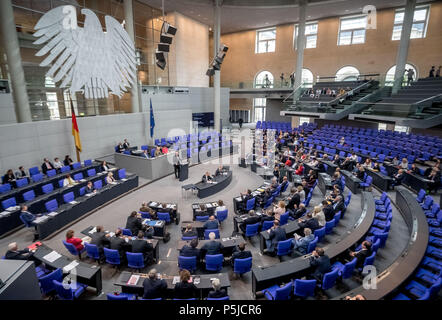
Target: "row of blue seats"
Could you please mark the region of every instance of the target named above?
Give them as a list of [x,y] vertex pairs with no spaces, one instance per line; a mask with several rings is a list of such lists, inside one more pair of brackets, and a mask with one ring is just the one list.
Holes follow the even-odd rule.
[[426,194],[425,190],[420,190],[416,199],[423,209],[426,216],[430,231],[426,253],[418,268],[415,272],[412,278],[400,291],[401,292],[392,299],[396,300],[428,300],[435,297],[441,289],[442,281],[442,213],[439,204],[435,203],[433,198]]

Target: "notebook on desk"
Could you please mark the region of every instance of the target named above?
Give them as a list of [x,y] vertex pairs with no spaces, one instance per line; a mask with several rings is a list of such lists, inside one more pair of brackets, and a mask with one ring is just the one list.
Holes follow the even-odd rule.
[[131,275],[131,276],[127,282],[127,285],[136,285],[138,282],[140,278],[140,275]]

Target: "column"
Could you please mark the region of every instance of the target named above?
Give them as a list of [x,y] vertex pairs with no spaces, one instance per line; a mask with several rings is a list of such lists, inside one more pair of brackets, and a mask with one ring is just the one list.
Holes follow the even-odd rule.
[[293,101],[294,102],[297,100],[298,96],[295,92],[298,87],[302,84],[302,79],[303,59],[305,44],[305,34],[306,12],[306,0],[299,0],[299,14],[298,33],[296,41],[297,51],[297,56],[295,74]]
[[0,3],[0,29],[2,34],[3,46],[5,49],[11,82],[11,87],[15,105],[15,110],[17,118],[17,122],[28,122],[32,121],[28,96],[26,88],[26,84],[24,75],[18,38],[15,26],[14,15],[11,0],[2,0]]
[[[132,0],[124,0],[125,27],[128,34],[133,41],[135,46],[135,39],[134,28],[133,13]],[[139,93],[138,68],[136,72],[135,82],[132,87],[131,92],[131,107],[132,113],[140,112]]]
[[[220,126],[220,71],[215,70],[214,81],[214,127],[217,132],[223,129]],[[214,15],[215,19],[214,20],[214,37],[213,35],[214,43],[214,58],[217,54],[220,46],[220,40],[221,18],[221,0],[215,0]]]
[[401,88],[403,76],[404,76],[406,62],[407,62],[411,31],[413,22],[414,11],[416,3],[416,0],[407,0],[405,10],[403,22],[402,26],[401,35],[397,56],[396,63],[396,67],[394,79],[394,84],[392,90],[393,94],[397,93],[400,88]]

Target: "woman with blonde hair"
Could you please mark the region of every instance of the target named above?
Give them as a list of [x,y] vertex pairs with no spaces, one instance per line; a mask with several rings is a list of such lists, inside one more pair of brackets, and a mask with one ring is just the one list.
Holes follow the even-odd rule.
[[286,212],[286,205],[284,201],[279,201],[277,206],[275,206],[275,210],[274,211],[275,215],[275,219],[280,220],[280,216]]
[[325,216],[322,210],[322,207],[320,206],[315,206],[314,209],[312,216],[318,220],[318,224],[322,227],[325,226],[326,221]]

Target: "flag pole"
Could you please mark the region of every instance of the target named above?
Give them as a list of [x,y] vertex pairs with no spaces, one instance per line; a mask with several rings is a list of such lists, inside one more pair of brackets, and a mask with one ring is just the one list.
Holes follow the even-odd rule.
[[[76,154],[77,162],[81,162],[79,150],[78,149],[75,142],[75,136],[74,138],[74,145],[76,152]],[[74,112],[73,103],[71,96],[70,90],[68,90],[69,98],[71,109],[71,117]]]

